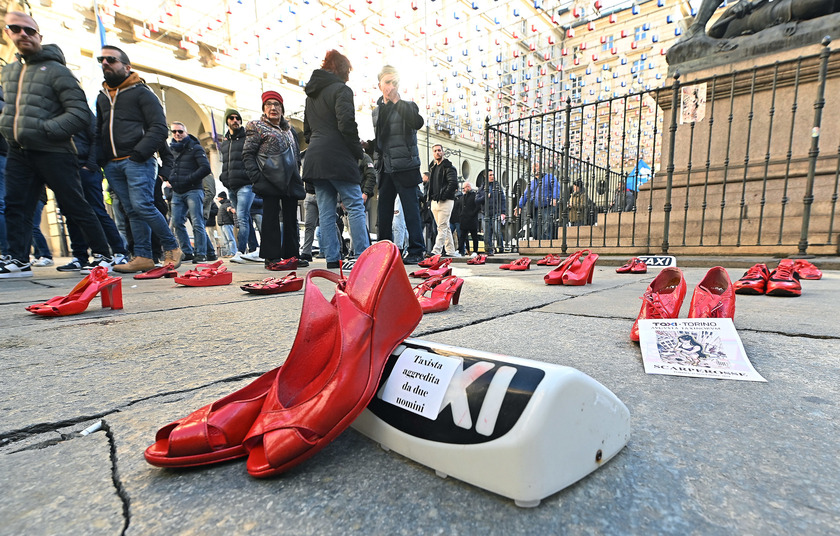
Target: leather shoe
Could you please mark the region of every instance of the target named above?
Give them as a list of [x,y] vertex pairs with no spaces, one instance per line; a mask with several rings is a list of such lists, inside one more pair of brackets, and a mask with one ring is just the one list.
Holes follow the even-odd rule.
[[127,263],[114,266],[112,270],[122,273],[130,273],[145,272],[155,268],[155,263],[151,258],[139,257],[135,257]]
[[686,292],[686,283],[680,268],[670,267],[663,269],[651,283],[641,298],[643,302],[640,312],[631,329],[630,339],[635,342],[639,342],[639,335],[638,320],[643,319],[658,319],[677,318],[679,314]]
[[691,300],[688,317],[693,318],[734,318],[735,310],[735,294],[733,285],[725,269],[719,266],[711,268],[695,289]]

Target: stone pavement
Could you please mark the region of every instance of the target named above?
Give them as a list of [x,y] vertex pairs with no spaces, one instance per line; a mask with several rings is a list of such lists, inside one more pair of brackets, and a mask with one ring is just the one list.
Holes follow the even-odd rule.
[[[459,306],[423,318],[413,337],[575,367],[610,388],[630,409],[632,430],[628,446],[600,469],[531,509],[517,508],[512,501],[432,471],[380,447],[351,428],[309,461],[278,477],[261,481],[248,476],[241,460],[198,469],[164,470],[147,465],[142,454],[159,427],[245,385],[260,373],[282,363],[292,343],[299,318],[303,292],[262,297],[243,294],[238,284],[268,277],[261,265],[232,265],[234,285],[202,288],[178,287],[169,279],[142,281],[124,278],[124,310],[102,310],[96,300],[83,315],[45,319],[26,312],[24,306],[67,293],[80,277],[38,267],[32,280],[0,280],[0,345],[2,401],[0,425],[0,535],[323,534],[836,534],[840,523],[840,472],[836,447],[840,434],[840,331],[837,326],[840,270],[836,257],[812,260],[827,271],[821,281],[804,281],[801,298],[738,296],[735,322],[750,360],[767,383],[645,375],[639,347],[627,335],[640,306],[639,297],[658,271],[642,275],[618,275],[613,269],[625,259],[605,258],[598,262],[593,284],[583,287],[545,286],[541,278],[549,269],[533,265],[529,272],[509,273],[492,264],[474,267],[457,262],[454,272],[466,280]],[[683,263],[689,290],[682,312],[686,314],[691,292],[707,269],[722,259],[694,258]],[[723,259],[734,281],[757,259]],[[78,433],[101,420],[102,429],[84,437]]]

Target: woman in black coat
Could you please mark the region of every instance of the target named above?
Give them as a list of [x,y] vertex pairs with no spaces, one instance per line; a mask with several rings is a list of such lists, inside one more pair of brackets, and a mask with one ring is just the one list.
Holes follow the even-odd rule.
[[463,254],[470,254],[467,237],[471,232],[473,244],[472,252],[477,252],[478,248],[478,221],[479,207],[476,201],[476,192],[474,191],[470,182],[465,182],[463,186],[462,207],[460,217],[460,233],[459,240]]
[[361,187],[362,177],[358,164],[364,155],[358,133],[352,90],[346,84],[352,67],[348,59],[336,50],[329,50],[320,68],[315,70],[305,88],[306,98],[304,122],[304,136],[309,143],[303,169],[303,179],[314,186],[318,205],[321,242],[328,268],[338,268],[341,257],[341,245],[338,238],[336,208],[339,201],[347,214],[355,255],[361,254],[370,244],[365,217],[364,201]]

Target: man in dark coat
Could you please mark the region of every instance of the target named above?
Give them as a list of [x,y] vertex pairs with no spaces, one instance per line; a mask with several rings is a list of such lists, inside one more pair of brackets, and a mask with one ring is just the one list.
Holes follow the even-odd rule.
[[467,254],[470,250],[467,237],[471,234],[473,243],[472,251],[477,253],[478,245],[478,215],[480,211],[480,207],[477,202],[477,194],[470,182],[465,182],[463,186],[462,206],[460,216],[460,231],[458,239],[461,255]]
[[12,11],[5,15],[6,35],[17,47],[16,61],[9,63],[2,68],[2,86],[5,92],[6,104],[0,116],[0,132],[10,145],[6,166],[6,217],[8,248],[0,262],[0,278],[32,277],[28,251],[32,240],[32,219],[41,189],[46,185],[53,191],[65,216],[81,228],[97,262],[107,266],[112,265],[109,246],[100,223],[84,197],[79,176],[76,150],[71,137],[88,126],[90,114],[84,93],[74,76],[66,66],[63,54],[57,45],[42,45],[38,25],[29,15]]
[[444,157],[442,145],[436,143],[433,147],[433,159],[429,168],[430,178],[429,182],[428,197],[433,215],[437,224],[437,238],[431,254],[435,255],[445,253],[450,256],[457,257],[461,255],[455,249],[450,225],[450,220],[454,207],[456,194],[458,187],[457,172],[451,162]]
[[244,263],[248,260],[256,260],[257,245],[251,249],[253,253],[250,259],[243,259],[242,255],[248,255],[248,242],[252,227],[251,209],[255,196],[252,183],[245,169],[242,155],[246,134],[242,118],[239,112],[234,109],[227,109],[225,113],[225,119],[228,129],[221,143],[222,171],[219,178],[230,194],[230,203],[235,212],[238,228],[236,239],[237,250],[230,262]]
[[494,247],[501,249],[503,238],[501,231],[506,219],[506,202],[505,193],[500,184],[496,182],[493,170],[487,170],[487,179],[480,189],[476,196],[476,203],[479,207],[483,207],[484,215],[484,237],[486,254],[492,256],[495,252]]
[[399,75],[394,67],[386,65],[378,75],[379,87],[382,93],[372,114],[376,140],[376,163],[379,174],[378,233],[379,240],[392,240],[392,225],[395,199],[398,194],[402,204],[409,237],[408,255],[404,259],[405,264],[416,264],[422,260],[425,247],[423,239],[417,186],[421,182],[419,153],[417,143],[417,131],[425,124],[416,103],[402,99],[398,93]]
[[[172,137],[170,148],[175,156],[174,166],[168,181],[173,191],[172,202],[172,224],[184,255],[182,260],[191,260],[195,263],[202,263],[207,260],[208,248],[203,211],[205,194],[202,180],[212,171],[205,152],[197,138],[187,132],[187,127],[181,122],[173,122],[171,126]],[[191,245],[185,226],[188,213],[193,229],[195,248]]]

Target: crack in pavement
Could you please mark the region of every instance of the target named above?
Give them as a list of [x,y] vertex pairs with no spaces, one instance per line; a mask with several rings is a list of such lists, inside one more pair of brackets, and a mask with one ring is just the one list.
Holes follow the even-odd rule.
[[102,429],[105,433],[109,443],[112,482],[116,492],[122,503],[123,518],[123,528],[121,532],[121,536],[125,535],[129,527],[131,519],[130,507],[131,505],[130,498],[127,491],[120,480],[118,468],[118,459],[115,439],[113,433],[109,424],[103,420],[102,423]]

